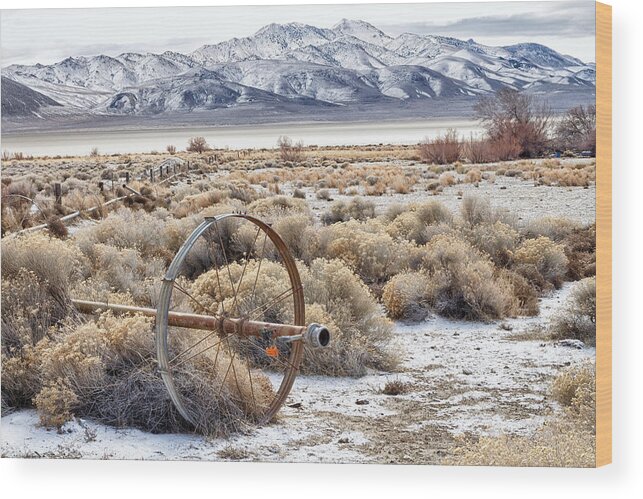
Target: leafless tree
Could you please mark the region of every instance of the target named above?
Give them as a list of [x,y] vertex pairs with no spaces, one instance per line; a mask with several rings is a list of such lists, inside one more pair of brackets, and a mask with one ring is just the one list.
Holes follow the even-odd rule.
[[281,159],[285,161],[298,162],[303,161],[305,157],[303,151],[303,141],[299,141],[295,143],[289,137],[285,136],[280,136],[277,143],[278,147],[279,147]]
[[541,155],[546,151],[549,141],[549,131],[552,119],[552,112],[546,103],[538,103],[532,95],[505,88],[490,96],[482,97],[475,106],[476,113],[486,130],[488,137],[492,143],[497,142],[507,145],[519,144],[521,157],[532,157]]
[[188,144],[187,151],[192,152],[202,153],[211,149],[210,145],[209,145],[204,137],[200,136],[190,138]]
[[581,105],[573,108],[568,111],[557,125],[556,130],[556,137],[558,145],[561,149],[582,150],[591,150],[595,155],[596,145],[596,109],[594,105],[589,105],[585,107]]

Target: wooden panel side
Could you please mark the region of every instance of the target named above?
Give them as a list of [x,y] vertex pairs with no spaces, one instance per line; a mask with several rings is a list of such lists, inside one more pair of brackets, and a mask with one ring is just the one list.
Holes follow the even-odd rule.
[[597,257],[596,364],[596,466],[601,466],[612,462],[612,264],[612,6],[596,2],[596,55],[597,71],[596,94],[597,116],[597,193],[596,216]]

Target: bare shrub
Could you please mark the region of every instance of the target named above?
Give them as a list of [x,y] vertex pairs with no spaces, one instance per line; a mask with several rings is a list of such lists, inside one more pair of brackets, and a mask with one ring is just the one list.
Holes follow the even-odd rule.
[[166,151],[171,155],[177,154],[176,153],[177,151],[176,146],[172,145],[167,145],[166,147]]
[[393,396],[408,393],[411,389],[411,385],[398,379],[387,381],[381,390],[381,394]]
[[555,339],[571,338],[580,340],[590,345],[595,345],[596,339],[596,281],[594,277],[581,280],[575,287],[567,303],[564,308],[559,314],[555,316],[550,328],[551,336]]
[[471,226],[482,224],[492,225],[498,221],[509,222],[508,217],[506,213],[492,207],[489,201],[480,197],[472,195],[465,195],[462,201],[460,212],[464,222]]
[[328,201],[332,199],[331,198],[330,193],[328,189],[321,189],[316,192],[316,198],[320,200],[324,200]]
[[301,140],[295,143],[294,144],[290,137],[286,136],[280,136],[277,142],[277,145],[279,149],[280,156],[283,161],[287,161],[297,163],[304,161],[305,157],[303,150],[304,146]]
[[320,254],[332,258],[337,258],[343,261],[356,272],[367,284],[380,283],[384,282],[401,270],[405,262],[403,247],[387,234],[384,226],[379,221],[371,220],[363,222],[352,220],[347,222],[337,223],[324,228],[320,232]]
[[506,147],[515,144],[520,145],[520,157],[534,157],[543,154],[548,146],[548,133],[552,117],[551,111],[546,104],[538,104],[532,95],[511,89],[504,88],[492,95],[481,97],[475,107],[476,113],[486,130],[488,137],[495,147]]
[[188,144],[186,151],[191,152],[195,152],[200,154],[212,149],[203,136],[196,136],[198,137],[193,137],[189,139]]
[[579,224],[570,220],[558,217],[544,217],[528,222],[524,230],[524,233],[527,238],[536,238],[540,236],[544,236],[556,242],[560,242],[570,235],[574,230],[579,228]]
[[428,139],[419,144],[418,154],[423,162],[431,164],[450,164],[460,160],[462,155],[462,143],[458,137],[456,129],[448,129],[443,136],[438,137],[432,140]]
[[593,104],[586,107],[581,105],[570,109],[557,124],[555,132],[557,144],[558,148],[562,150],[572,150],[579,151],[588,150],[595,154],[596,150],[596,108]]
[[453,173],[449,172],[445,172],[440,175],[439,179],[439,183],[442,187],[446,187],[454,185],[457,183],[457,180],[453,174]]
[[90,151],[90,157],[98,157],[99,155],[99,151],[97,147],[93,147]]
[[262,218],[279,218],[291,214],[299,213],[310,214],[310,209],[305,200],[301,199],[283,196],[274,196],[257,200],[251,203],[248,207],[248,212]]

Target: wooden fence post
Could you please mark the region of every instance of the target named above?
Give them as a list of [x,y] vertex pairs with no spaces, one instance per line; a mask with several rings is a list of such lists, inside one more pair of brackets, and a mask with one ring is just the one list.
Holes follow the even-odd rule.
[[150,182],[153,183],[154,181],[154,173],[153,168],[150,168],[149,172],[150,174]]
[[54,186],[55,204],[57,205],[61,205],[62,203],[62,185],[59,183],[55,183]]
[[128,170],[125,174],[125,178],[126,184],[129,184],[130,182],[130,174]]

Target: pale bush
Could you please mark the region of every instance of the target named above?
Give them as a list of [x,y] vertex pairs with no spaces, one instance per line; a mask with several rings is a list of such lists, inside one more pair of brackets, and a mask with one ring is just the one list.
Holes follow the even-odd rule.
[[156,210],[152,215],[140,210],[132,210],[125,208],[121,208],[109,214],[107,218],[97,225],[84,229],[77,234],[78,243],[80,246],[101,243],[122,249],[126,248],[135,249],[144,257],[160,257],[168,259],[173,256],[168,250],[168,241],[165,230],[166,219],[170,214],[165,210]]
[[472,244],[488,255],[497,266],[507,266],[511,261],[512,257],[520,238],[519,233],[511,227],[503,222],[498,221],[492,224],[475,224],[468,233],[468,237]]
[[482,179],[482,174],[480,170],[476,168],[471,168],[465,175],[465,179],[463,180],[467,183],[477,183],[481,181]]
[[425,225],[415,212],[405,212],[396,217],[386,228],[388,234],[395,239],[403,239],[417,243],[422,244],[426,242],[425,237]]
[[341,201],[336,201],[331,205],[330,209],[321,215],[321,220],[323,224],[328,225],[353,219],[360,220],[366,220],[375,216],[375,208],[373,202],[356,197],[349,202]]
[[457,180],[453,174],[453,173],[449,172],[445,172],[440,175],[439,180],[439,184],[444,187],[446,187],[454,185],[457,183]]
[[591,362],[586,362],[579,365],[570,367],[566,369],[555,378],[551,388],[552,397],[563,406],[578,423],[589,431],[595,432],[595,402],[596,397],[595,374],[595,365]]
[[74,411],[78,405],[78,398],[74,392],[61,381],[57,381],[42,389],[34,399],[34,403],[38,410],[41,425],[48,427],[56,427],[60,428],[63,424],[72,419]]
[[514,313],[517,306],[510,283],[495,274],[493,264],[469,243],[457,237],[448,235],[437,235],[426,246],[421,266],[428,272],[429,282],[426,297],[428,303],[438,313],[448,317],[472,320],[488,320],[501,318]]
[[562,311],[555,316],[550,328],[551,334],[553,338],[558,339],[568,338],[580,340],[588,344],[594,345],[596,341],[596,279],[592,277],[584,279],[577,284],[575,286],[568,301]]
[[528,238],[536,238],[542,236],[546,237],[556,242],[560,242],[570,235],[573,231],[578,229],[579,225],[575,222],[563,218],[555,217],[545,217],[536,220],[530,221],[524,230],[525,236]]
[[390,235],[386,233],[384,225],[376,220],[361,222],[352,220],[348,222],[334,224],[324,228],[320,232],[320,254],[332,259],[337,258],[342,260],[354,270],[367,284],[385,281],[402,270],[405,264],[404,246],[400,246]]
[[389,315],[393,319],[423,319],[426,315],[426,311],[425,296],[428,285],[428,278],[424,273],[410,272],[403,272],[395,276],[384,286],[382,294],[382,301]]
[[283,196],[273,196],[252,202],[248,207],[248,212],[260,218],[265,219],[277,218],[296,213],[310,214],[310,209],[304,199],[295,198]]
[[466,195],[463,199],[460,212],[464,222],[470,225],[485,224],[493,224],[498,221],[501,221],[508,224],[511,221],[509,215],[505,212],[493,208],[488,200],[472,195]]
[[515,252],[513,258],[516,263],[520,265],[533,265],[544,280],[559,288],[567,271],[568,261],[563,246],[557,244],[547,237],[541,236],[535,239],[528,239],[522,242]]

